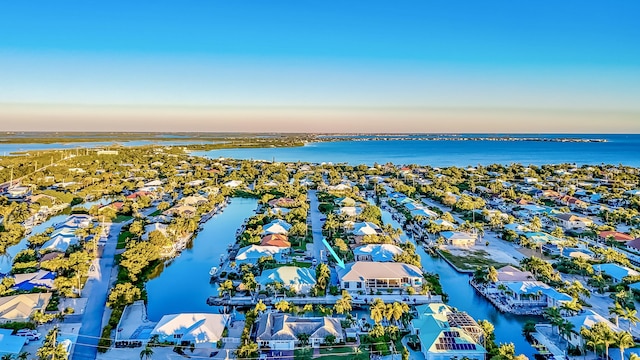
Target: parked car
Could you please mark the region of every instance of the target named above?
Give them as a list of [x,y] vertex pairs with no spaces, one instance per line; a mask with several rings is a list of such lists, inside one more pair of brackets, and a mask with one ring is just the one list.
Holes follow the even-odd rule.
[[21,336],[26,337],[28,341],[32,341],[41,339],[41,334],[38,332],[34,330],[26,329],[21,329],[16,332],[16,336]]
[[312,261],[312,265],[315,266],[317,265],[317,259],[314,258]]

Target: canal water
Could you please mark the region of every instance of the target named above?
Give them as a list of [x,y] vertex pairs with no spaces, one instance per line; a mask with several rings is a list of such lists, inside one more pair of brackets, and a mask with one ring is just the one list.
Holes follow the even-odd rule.
[[243,224],[244,220],[252,215],[257,207],[257,200],[253,199],[233,198],[227,207],[204,224],[203,230],[199,232],[188,247],[176,258],[156,271],[156,277],[147,282],[146,287],[148,297],[147,310],[149,321],[159,321],[164,315],[185,312],[210,312],[218,310],[206,304],[207,297],[217,294],[217,284],[210,284],[209,270],[213,266],[219,266],[220,256],[228,254],[227,245],[235,243],[235,235],[238,228]]
[[[27,248],[29,236],[23,238],[20,242],[7,248],[5,253],[0,255],[0,273],[5,274],[11,271],[13,259],[20,251]],[[68,208],[60,215],[56,215],[50,218],[46,221],[33,227],[30,235],[35,235],[44,232],[49,227],[66,220],[69,212]]]
[[[446,262],[439,257],[433,257],[426,253],[421,246],[417,246],[416,252],[421,256],[421,262],[425,271],[438,274],[444,291],[449,297],[447,304],[459,310],[464,311],[477,320],[487,320],[494,325],[497,344],[513,342],[516,349],[516,354],[526,354],[531,360],[537,351],[527,342],[522,334],[522,330],[526,320],[535,318],[501,313],[483,297],[475,292],[468,282],[470,278],[468,274],[459,273]],[[392,225],[396,228],[401,228],[400,224],[392,218],[391,212],[382,209],[382,219],[384,223]],[[403,232],[402,239],[417,243],[408,237]]]

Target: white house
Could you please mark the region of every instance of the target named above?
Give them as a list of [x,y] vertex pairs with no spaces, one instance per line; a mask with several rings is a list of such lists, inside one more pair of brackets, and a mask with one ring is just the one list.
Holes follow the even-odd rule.
[[199,348],[215,348],[217,341],[222,338],[222,334],[229,321],[229,315],[223,314],[195,313],[164,315],[151,332],[151,336],[158,335],[160,342],[164,341],[185,346],[192,344]]
[[554,215],[560,222],[561,226],[566,230],[586,230],[589,226],[593,224],[593,221],[589,219],[584,217],[580,217],[572,214],[566,213],[561,214]]
[[403,263],[387,262],[360,261],[347,264],[344,269],[338,268],[337,271],[341,289],[354,292],[361,291],[367,292],[382,289],[405,289],[409,287],[421,287],[423,280],[423,274],[421,270],[415,266]]
[[268,224],[264,225],[263,228],[263,234],[265,235],[276,234],[281,234],[286,235],[290,229],[292,225],[287,222],[283,220],[274,220]]
[[263,314],[259,320],[256,338],[258,345],[262,348],[268,348],[271,350],[293,350],[299,342],[298,335],[303,334],[308,334],[309,338],[308,342],[311,347],[318,347],[324,343],[325,338],[329,335],[335,336],[335,341],[339,343],[344,339],[342,326],[339,319],[331,317],[294,317],[286,314],[268,312],[270,313]]
[[290,249],[285,247],[269,246],[251,245],[240,249],[237,254],[234,261],[238,264],[242,264],[247,263],[256,264],[261,257],[273,257],[277,262],[282,263],[285,259],[285,255],[289,253]]
[[358,247],[353,250],[355,261],[368,261],[385,262],[389,262],[393,261],[393,256],[401,254],[403,251],[400,247],[390,244],[370,244]]
[[477,238],[477,235],[465,232],[451,231],[444,231],[439,234],[446,240],[447,244],[455,246],[474,246]]
[[284,266],[276,268],[264,270],[260,276],[255,278],[259,286],[258,290],[265,288],[268,284],[277,282],[283,284],[284,288],[293,290],[297,293],[308,294],[311,289],[316,283],[316,276],[315,271],[311,269],[292,266]]

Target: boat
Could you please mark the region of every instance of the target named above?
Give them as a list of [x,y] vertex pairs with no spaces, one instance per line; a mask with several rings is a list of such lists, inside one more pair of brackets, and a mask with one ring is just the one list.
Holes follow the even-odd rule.
[[214,266],[210,268],[209,275],[213,277],[214,275],[215,277],[218,271],[218,268]]

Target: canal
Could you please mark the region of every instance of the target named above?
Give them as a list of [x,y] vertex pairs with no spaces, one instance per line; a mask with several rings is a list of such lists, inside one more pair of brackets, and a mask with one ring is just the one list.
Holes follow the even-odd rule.
[[[458,272],[447,263],[439,257],[433,257],[426,253],[422,246],[418,246],[416,251],[421,257],[421,262],[425,271],[438,274],[444,291],[450,296],[447,304],[467,313],[477,320],[488,320],[495,326],[496,344],[513,342],[516,349],[516,354],[526,354],[531,360],[537,351],[527,342],[522,334],[522,330],[526,320],[535,318],[501,313],[483,297],[476,293],[474,289],[469,285],[469,275]],[[401,228],[400,224],[392,218],[391,212],[382,209],[382,219],[384,223],[390,224],[396,228]],[[407,237],[403,232],[401,239],[411,241],[415,246],[415,241]]]
[[209,271],[212,266],[218,266],[221,255],[228,253],[227,245],[235,243],[235,235],[238,228],[243,224],[244,220],[252,215],[257,207],[257,200],[253,199],[233,198],[227,207],[204,224],[203,228],[184,251],[179,256],[156,271],[156,276],[147,282],[146,287],[148,297],[147,310],[149,321],[159,321],[163,315],[185,312],[211,312],[217,309],[206,304],[206,299],[212,295],[217,295],[217,284],[209,284]]

